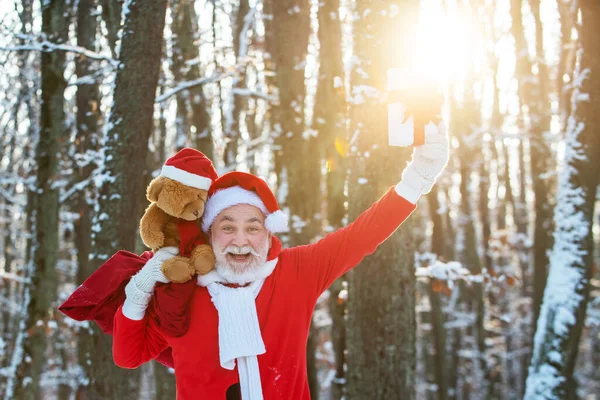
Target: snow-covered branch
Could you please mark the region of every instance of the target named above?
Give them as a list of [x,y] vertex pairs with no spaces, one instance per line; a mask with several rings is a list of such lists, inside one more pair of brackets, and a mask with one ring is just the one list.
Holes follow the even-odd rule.
[[183,91],[188,90],[192,88],[206,84],[218,82],[224,79],[233,75],[235,71],[231,71],[214,73],[213,75],[196,79],[189,81],[179,83],[176,87],[164,93],[156,98],[155,101],[156,103],[160,103],[166,100],[170,97],[175,95]]
[[2,272],[1,274],[0,272],[0,279],[9,280],[21,283],[31,283],[30,279],[21,276],[13,273],[6,272]]
[[445,262],[438,260],[436,255],[432,253],[423,253],[417,255],[415,276],[419,279],[423,280],[434,279],[438,281],[444,282],[448,289],[451,289],[456,281],[462,281],[473,284],[489,283],[496,284],[507,284],[511,286],[515,284],[516,278],[513,276],[502,274],[496,275],[484,270],[481,274],[473,274],[459,262],[455,261]]
[[246,56],[248,51],[247,33],[254,21],[254,15],[256,11],[256,7],[252,7],[244,17],[244,24],[240,32],[239,37],[239,42],[240,44],[238,58],[242,58]]
[[19,205],[23,207],[26,205],[26,201],[21,198],[14,195],[14,193],[10,193],[7,191],[1,186],[0,187],[0,197],[5,199],[4,200],[9,203]]
[[82,191],[94,182],[97,174],[93,174],[88,178],[83,180],[75,184],[70,188],[62,193],[60,197],[60,202],[63,203],[69,200],[74,194]]
[[45,40],[41,41],[33,42],[27,44],[9,47],[4,46],[0,46],[0,51],[37,51],[42,52],[63,51],[77,54],[93,60],[106,61],[115,69],[118,65],[118,61],[109,56],[94,52],[83,47],[70,45],[58,44]]
[[12,315],[18,315],[22,317],[26,315],[25,311],[22,309],[21,305],[3,297],[0,297],[0,303],[2,306],[4,311],[7,312]]
[[256,91],[248,88],[244,88],[234,87],[231,92],[235,95],[253,97],[260,98],[273,103],[277,102],[278,100],[277,96],[270,94]]
[[460,279],[466,279],[471,275],[468,269],[464,268],[459,262],[450,262],[446,263],[439,261],[437,261],[430,265],[425,267],[418,267],[415,274],[417,278],[433,278],[446,281],[454,281]]

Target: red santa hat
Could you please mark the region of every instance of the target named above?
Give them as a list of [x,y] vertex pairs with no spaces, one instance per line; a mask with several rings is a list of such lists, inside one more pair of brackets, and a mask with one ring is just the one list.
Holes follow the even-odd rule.
[[219,177],[210,159],[199,151],[192,148],[184,148],[166,161],[161,171],[161,175],[179,182],[187,186],[205,190],[209,190],[211,184]]
[[283,232],[287,231],[287,224],[288,218],[279,208],[277,199],[264,180],[258,177],[248,173],[234,171],[225,174],[214,181],[209,191],[209,198],[206,204],[203,217],[202,228],[206,233],[218,215],[225,209],[238,204],[247,204],[252,205],[258,208],[266,215],[265,226],[271,233]]

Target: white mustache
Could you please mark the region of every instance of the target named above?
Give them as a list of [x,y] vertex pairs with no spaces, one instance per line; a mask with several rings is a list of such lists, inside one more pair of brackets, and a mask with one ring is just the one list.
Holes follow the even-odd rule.
[[238,255],[243,254],[247,254],[249,253],[255,256],[259,256],[259,255],[252,247],[247,245],[245,246],[236,246],[230,245],[223,250],[222,254],[225,255],[229,253]]

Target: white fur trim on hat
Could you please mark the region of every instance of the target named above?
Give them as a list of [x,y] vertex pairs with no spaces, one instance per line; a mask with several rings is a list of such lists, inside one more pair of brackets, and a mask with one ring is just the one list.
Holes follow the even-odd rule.
[[252,205],[260,209],[265,215],[269,214],[264,204],[260,198],[255,192],[244,189],[239,186],[232,186],[218,191],[209,198],[206,204],[202,222],[202,230],[206,233],[216,218],[224,209],[240,204],[247,204]]
[[179,182],[187,186],[205,190],[209,189],[212,182],[210,178],[194,174],[181,169],[175,167],[171,165],[162,166],[161,175]]

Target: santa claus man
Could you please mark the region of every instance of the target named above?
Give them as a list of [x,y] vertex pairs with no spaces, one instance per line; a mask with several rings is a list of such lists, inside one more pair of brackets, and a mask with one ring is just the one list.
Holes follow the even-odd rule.
[[263,180],[252,175],[240,172],[231,172],[217,179],[211,187],[202,226],[208,234],[216,256],[216,271],[200,278],[192,299],[189,329],[185,334],[175,337],[164,334],[146,314],[156,282],[167,282],[160,270],[160,263],[171,256],[170,249],[161,249],[126,286],[126,301],[115,315],[113,353],[115,364],[127,368],[135,368],[152,359],[170,346],[175,368],[178,400],[240,398],[244,400],[270,399],[310,399],[306,368],[306,345],[312,313],[318,298],[336,279],[355,266],[390,236],[414,210],[421,194],[428,193],[448,161],[448,137],[442,121],[438,126],[430,124],[425,129],[425,144],[415,148],[412,160],[403,172],[400,182],[349,225],[330,234],[314,244],[283,249],[275,234],[284,230],[287,219],[278,208],[276,198]]

